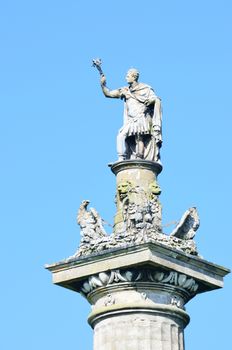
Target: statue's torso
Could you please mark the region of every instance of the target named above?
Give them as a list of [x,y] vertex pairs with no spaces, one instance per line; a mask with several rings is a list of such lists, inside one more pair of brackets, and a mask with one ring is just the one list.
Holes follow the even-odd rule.
[[130,118],[138,118],[142,117],[145,113],[146,108],[147,109],[145,105],[132,97],[128,96],[129,97],[125,99],[126,104],[127,116]]
[[152,125],[152,120],[153,110],[145,105],[145,102],[153,91],[149,86],[142,83],[140,83],[133,89],[127,88],[127,92],[124,96],[125,104],[125,122],[124,126],[126,130],[128,136],[136,134],[150,134]]

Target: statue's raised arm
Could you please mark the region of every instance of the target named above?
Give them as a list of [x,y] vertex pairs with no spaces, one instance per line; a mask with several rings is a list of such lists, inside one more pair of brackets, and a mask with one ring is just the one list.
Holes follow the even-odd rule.
[[106,78],[105,74],[104,74],[101,66],[102,62],[101,59],[97,58],[99,59],[93,59],[92,62],[93,62],[92,66],[95,67],[96,67],[100,74],[100,81],[101,87],[103,92],[106,97],[115,98],[121,98],[122,96],[122,94],[120,90],[118,89],[114,90],[110,90],[106,85]]
[[154,91],[149,85],[139,82],[139,73],[137,69],[129,69],[126,75],[126,79],[128,86],[119,88],[111,91],[106,85],[106,78],[101,67],[101,60],[93,60],[93,65],[99,70],[101,86],[103,92],[106,97],[123,99],[125,103],[124,116],[124,123],[117,136],[117,151],[119,160],[136,159],[141,159],[160,162],[160,148],[162,144],[162,122],[161,101],[159,97],[157,97]]
[[102,77],[104,74],[101,67],[102,62],[100,58],[95,58],[97,59],[93,59],[92,62],[92,66],[97,68],[97,69]]
[[121,93],[120,89],[110,90],[106,85],[106,78],[104,74],[103,77],[102,75],[100,81],[101,87],[103,92],[106,97],[115,98],[122,98],[123,96],[122,91]]

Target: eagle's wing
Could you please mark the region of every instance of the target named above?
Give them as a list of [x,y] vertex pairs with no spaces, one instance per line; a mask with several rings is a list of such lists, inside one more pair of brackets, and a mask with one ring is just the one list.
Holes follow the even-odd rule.
[[192,207],[185,212],[180,221],[175,228],[171,234],[171,236],[174,236],[183,239],[191,239],[194,237],[197,230],[199,228],[200,222],[199,216],[196,208]]
[[101,217],[98,212],[97,212],[95,208],[90,208],[90,212],[94,218],[96,222],[96,233],[97,233],[101,236],[105,236],[107,235],[104,229],[103,225],[103,221]]

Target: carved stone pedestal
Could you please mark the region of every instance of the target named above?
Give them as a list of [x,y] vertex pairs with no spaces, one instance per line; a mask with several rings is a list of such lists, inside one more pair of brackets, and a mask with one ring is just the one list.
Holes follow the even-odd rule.
[[161,223],[161,206],[157,196],[162,192],[157,182],[157,176],[162,170],[162,166],[158,163],[150,161],[136,159],[136,160],[119,161],[111,165],[111,170],[116,176],[116,202],[117,210],[114,222],[114,234],[116,235],[125,232],[129,232],[135,235],[140,230],[149,228],[153,228],[158,232],[162,232]]
[[197,294],[219,288],[223,286],[223,278],[229,270],[169,247],[156,243],[147,243],[131,247],[113,249],[81,258],[70,258],[61,262],[46,266],[52,273],[54,283],[80,293],[85,296],[92,306],[92,310],[87,320],[94,330],[94,350],[184,350],[184,329],[189,321],[189,317],[185,310],[185,304]]

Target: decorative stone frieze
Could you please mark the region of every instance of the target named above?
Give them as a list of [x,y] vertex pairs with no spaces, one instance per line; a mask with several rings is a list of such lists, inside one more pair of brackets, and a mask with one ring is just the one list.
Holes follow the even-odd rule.
[[122,270],[118,269],[106,272],[102,272],[96,275],[90,276],[87,281],[84,281],[81,288],[81,292],[87,295],[89,293],[97,288],[123,282],[145,282],[143,281],[153,282],[156,284],[168,284],[185,289],[191,294],[195,294],[198,288],[198,285],[194,279],[189,277],[184,274],[181,274],[174,271],[169,271],[167,272],[158,270],[150,269],[142,269]]

